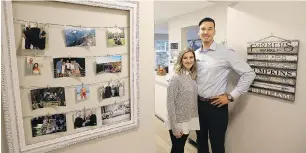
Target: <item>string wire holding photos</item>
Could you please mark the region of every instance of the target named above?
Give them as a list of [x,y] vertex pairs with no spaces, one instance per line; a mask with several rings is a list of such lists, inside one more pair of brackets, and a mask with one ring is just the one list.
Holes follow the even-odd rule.
[[63,24],[56,23],[52,23],[36,21],[25,20],[14,18],[14,23],[21,24],[29,24],[34,23],[32,24],[36,25],[40,24],[43,25],[47,27],[67,27],[84,28],[101,29],[106,29],[106,30],[110,28],[129,28],[129,26],[116,26],[118,25],[110,26],[89,26],[79,25],[81,24],[77,25]]
[[[94,86],[98,86],[96,85],[100,86],[106,83],[107,83],[115,81],[120,81],[128,78],[131,76],[127,76],[123,77],[120,77],[105,81],[106,80],[97,82],[89,83],[82,83],[82,85]],[[59,87],[70,88],[75,88],[80,85],[74,85],[58,86],[50,86],[48,83],[45,87],[41,86],[22,86],[21,84],[20,88],[23,89],[30,89],[45,88]]]
[[[88,56],[80,56],[82,57],[91,59],[95,59],[100,57],[109,56],[114,56],[127,55],[128,57],[129,53],[125,52],[124,53],[120,53],[110,54],[109,53],[105,54]],[[65,57],[63,56],[56,56],[42,55],[32,54],[34,55],[30,54],[32,55],[18,55],[18,58],[26,58],[31,56],[34,57],[44,57],[45,59],[48,58],[56,58]],[[69,55],[65,56],[68,58],[75,58]]]
[[22,40],[20,46],[22,50],[32,50],[36,49],[41,50],[45,50],[48,46],[49,38],[48,40],[49,34],[48,29],[51,27],[61,28],[63,33],[65,42],[64,42],[66,47],[82,47],[88,49],[92,46],[96,46],[96,31],[101,29],[107,31],[107,46],[110,47],[121,46],[125,46],[125,31],[128,27],[113,25],[115,26],[94,26],[72,25],[54,23],[50,23],[34,21],[30,21],[18,19],[13,19],[15,24],[20,24],[22,32]]
[[[98,109],[104,106],[105,105],[100,105],[100,102],[99,104],[94,106],[95,107],[87,107],[85,106],[81,109],[73,110],[62,112],[60,112],[60,114],[64,114],[66,115],[70,113],[73,113],[77,111],[83,110],[86,109],[84,110],[94,109]],[[120,100],[117,98],[118,99],[114,99],[112,103],[113,104],[115,105],[127,102],[130,102],[131,99],[129,98],[125,100]],[[23,116],[23,118],[34,118],[38,116],[36,115],[27,115]],[[45,115],[46,116],[54,115],[55,114],[59,114],[57,113],[50,113],[50,111],[47,111]]]

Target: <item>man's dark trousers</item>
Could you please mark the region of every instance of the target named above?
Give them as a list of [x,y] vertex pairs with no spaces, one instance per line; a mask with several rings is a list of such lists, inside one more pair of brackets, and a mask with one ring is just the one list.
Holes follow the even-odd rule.
[[198,106],[200,125],[200,131],[196,131],[197,135],[197,139],[198,153],[209,153],[208,139],[208,135],[209,137],[212,150],[212,153],[225,153],[225,145],[224,147],[225,139],[225,134],[227,129],[228,121],[228,105],[224,105],[221,107],[216,106],[218,105],[213,105],[210,103],[214,100],[207,100],[203,101],[198,98]]

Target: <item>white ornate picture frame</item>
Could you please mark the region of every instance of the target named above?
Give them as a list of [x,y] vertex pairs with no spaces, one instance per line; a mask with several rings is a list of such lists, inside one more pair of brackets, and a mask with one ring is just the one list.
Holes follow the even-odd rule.
[[2,24],[1,28],[2,34],[2,44],[1,48],[2,60],[1,65],[2,87],[2,103],[5,119],[5,123],[6,135],[8,143],[9,153],[23,153],[46,152],[56,149],[98,138],[114,134],[120,132],[134,129],[139,127],[139,50],[139,3],[134,1],[79,1],[55,0],[58,2],[100,7],[114,9],[125,10],[129,11],[129,45],[129,65],[130,97],[131,119],[132,120],[112,125],[101,127],[68,135],[65,136],[27,145],[25,142],[25,133],[22,112],[22,106],[20,94],[20,87],[17,68],[17,62],[15,40],[14,32],[12,2],[10,1],[2,1]]

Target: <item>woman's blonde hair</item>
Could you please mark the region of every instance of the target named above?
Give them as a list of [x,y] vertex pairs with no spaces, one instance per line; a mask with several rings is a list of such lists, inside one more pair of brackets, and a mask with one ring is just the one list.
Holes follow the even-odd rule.
[[175,73],[179,75],[182,75],[184,73],[185,69],[185,68],[182,61],[183,61],[183,58],[184,54],[189,52],[193,53],[194,58],[194,62],[192,67],[190,68],[190,72],[192,79],[194,79],[195,80],[197,76],[197,70],[196,59],[194,51],[192,48],[186,47],[188,48],[186,48],[181,51],[180,51],[175,64],[174,69]]

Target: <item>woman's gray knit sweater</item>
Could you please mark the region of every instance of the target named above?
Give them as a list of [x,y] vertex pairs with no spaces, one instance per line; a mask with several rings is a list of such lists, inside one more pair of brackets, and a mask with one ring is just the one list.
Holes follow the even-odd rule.
[[168,119],[170,123],[171,127],[171,128],[174,132],[178,132],[180,130],[177,125],[177,123],[181,123],[190,121],[193,117],[198,117],[198,112],[197,101],[198,91],[197,82],[194,80],[192,80],[191,75],[182,74],[182,75],[175,74],[171,79],[168,86],[167,91],[167,103]]

